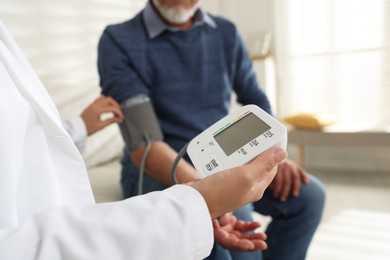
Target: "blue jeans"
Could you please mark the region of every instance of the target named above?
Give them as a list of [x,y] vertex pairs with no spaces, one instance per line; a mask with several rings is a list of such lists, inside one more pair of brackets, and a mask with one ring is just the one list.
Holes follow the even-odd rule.
[[[311,182],[306,185],[302,185],[301,191],[298,197],[289,197],[284,203],[273,197],[271,188],[266,190],[261,200],[245,206],[234,212],[235,216],[240,219],[247,221],[252,221],[251,212],[254,210],[264,215],[268,215],[272,217],[272,221],[266,229],[268,249],[264,251],[248,252],[242,252],[230,251],[215,243],[211,255],[205,259],[212,260],[257,260],[261,259],[284,260],[304,260],[309,246],[313,236],[320,222],[325,201],[325,191],[320,181],[313,176],[310,176]],[[122,169],[122,177],[121,181],[123,190],[125,196],[129,197],[138,195],[138,169],[134,166],[130,164],[125,164]],[[167,188],[145,174],[143,187],[144,193]]]

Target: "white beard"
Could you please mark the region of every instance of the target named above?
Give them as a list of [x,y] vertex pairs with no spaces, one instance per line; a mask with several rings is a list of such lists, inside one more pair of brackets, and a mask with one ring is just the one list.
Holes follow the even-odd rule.
[[194,15],[196,11],[199,7],[201,3],[201,0],[197,1],[197,2],[192,8],[188,9],[186,9],[180,6],[181,7],[166,7],[160,4],[158,0],[153,0],[153,3],[158,10],[161,15],[169,22],[175,24],[182,24],[186,22]]

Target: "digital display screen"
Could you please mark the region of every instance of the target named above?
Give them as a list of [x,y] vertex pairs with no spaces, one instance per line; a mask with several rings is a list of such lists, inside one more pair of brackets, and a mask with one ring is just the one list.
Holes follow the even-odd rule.
[[268,125],[258,117],[252,113],[250,113],[215,135],[214,138],[228,157],[230,155],[238,149],[257,137],[272,128]]

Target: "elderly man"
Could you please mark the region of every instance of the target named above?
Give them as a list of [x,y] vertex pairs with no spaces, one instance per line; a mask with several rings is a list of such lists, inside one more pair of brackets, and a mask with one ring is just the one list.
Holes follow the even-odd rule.
[[[155,115],[145,113],[145,117],[154,119],[161,129],[164,138],[154,140],[146,161],[146,175],[143,181],[144,191],[160,190],[173,184],[169,174],[170,168],[180,149],[195,136],[226,115],[229,110],[232,90],[237,94],[237,101],[243,105],[255,104],[271,114],[269,101],[257,82],[252,66],[243,42],[233,24],[224,18],[213,16],[201,9],[199,0],[153,0],[148,2],[145,8],[131,20],[119,24],[108,26],[104,31],[99,43],[98,64],[103,94],[111,96],[124,106],[141,95],[155,111]],[[216,226],[215,233],[217,242],[210,259],[259,259],[263,256],[268,259],[304,259],[312,237],[321,219],[325,195],[321,183],[288,159],[280,166],[271,188],[267,190],[262,200],[239,210],[235,213],[240,219],[251,220],[251,210],[272,216],[273,220],[267,230],[269,248],[263,252],[237,252],[232,245],[225,243]],[[139,167],[145,150],[145,144],[126,148],[122,163],[122,184],[125,195],[129,197],[138,194]],[[176,176],[179,182],[186,182],[195,180],[199,177],[187,158],[179,163]]]

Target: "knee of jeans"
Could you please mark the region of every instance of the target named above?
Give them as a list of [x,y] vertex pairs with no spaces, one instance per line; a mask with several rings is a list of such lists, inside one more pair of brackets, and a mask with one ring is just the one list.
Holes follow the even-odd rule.
[[310,176],[310,183],[302,186],[301,195],[301,199],[303,200],[304,204],[308,206],[308,210],[312,211],[312,213],[317,213],[320,217],[322,214],[325,203],[326,195],[325,189],[323,185],[320,180],[315,177],[311,175]]
[[121,174],[121,181],[120,179],[123,195],[124,193],[125,198],[128,198],[137,195],[138,189],[138,174],[132,174],[133,170],[134,172],[134,167],[127,165],[122,165]]
[[236,217],[241,220],[248,221],[253,221],[252,215],[251,214],[254,209],[254,208],[252,204],[248,204],[238,209],[233,212]]

